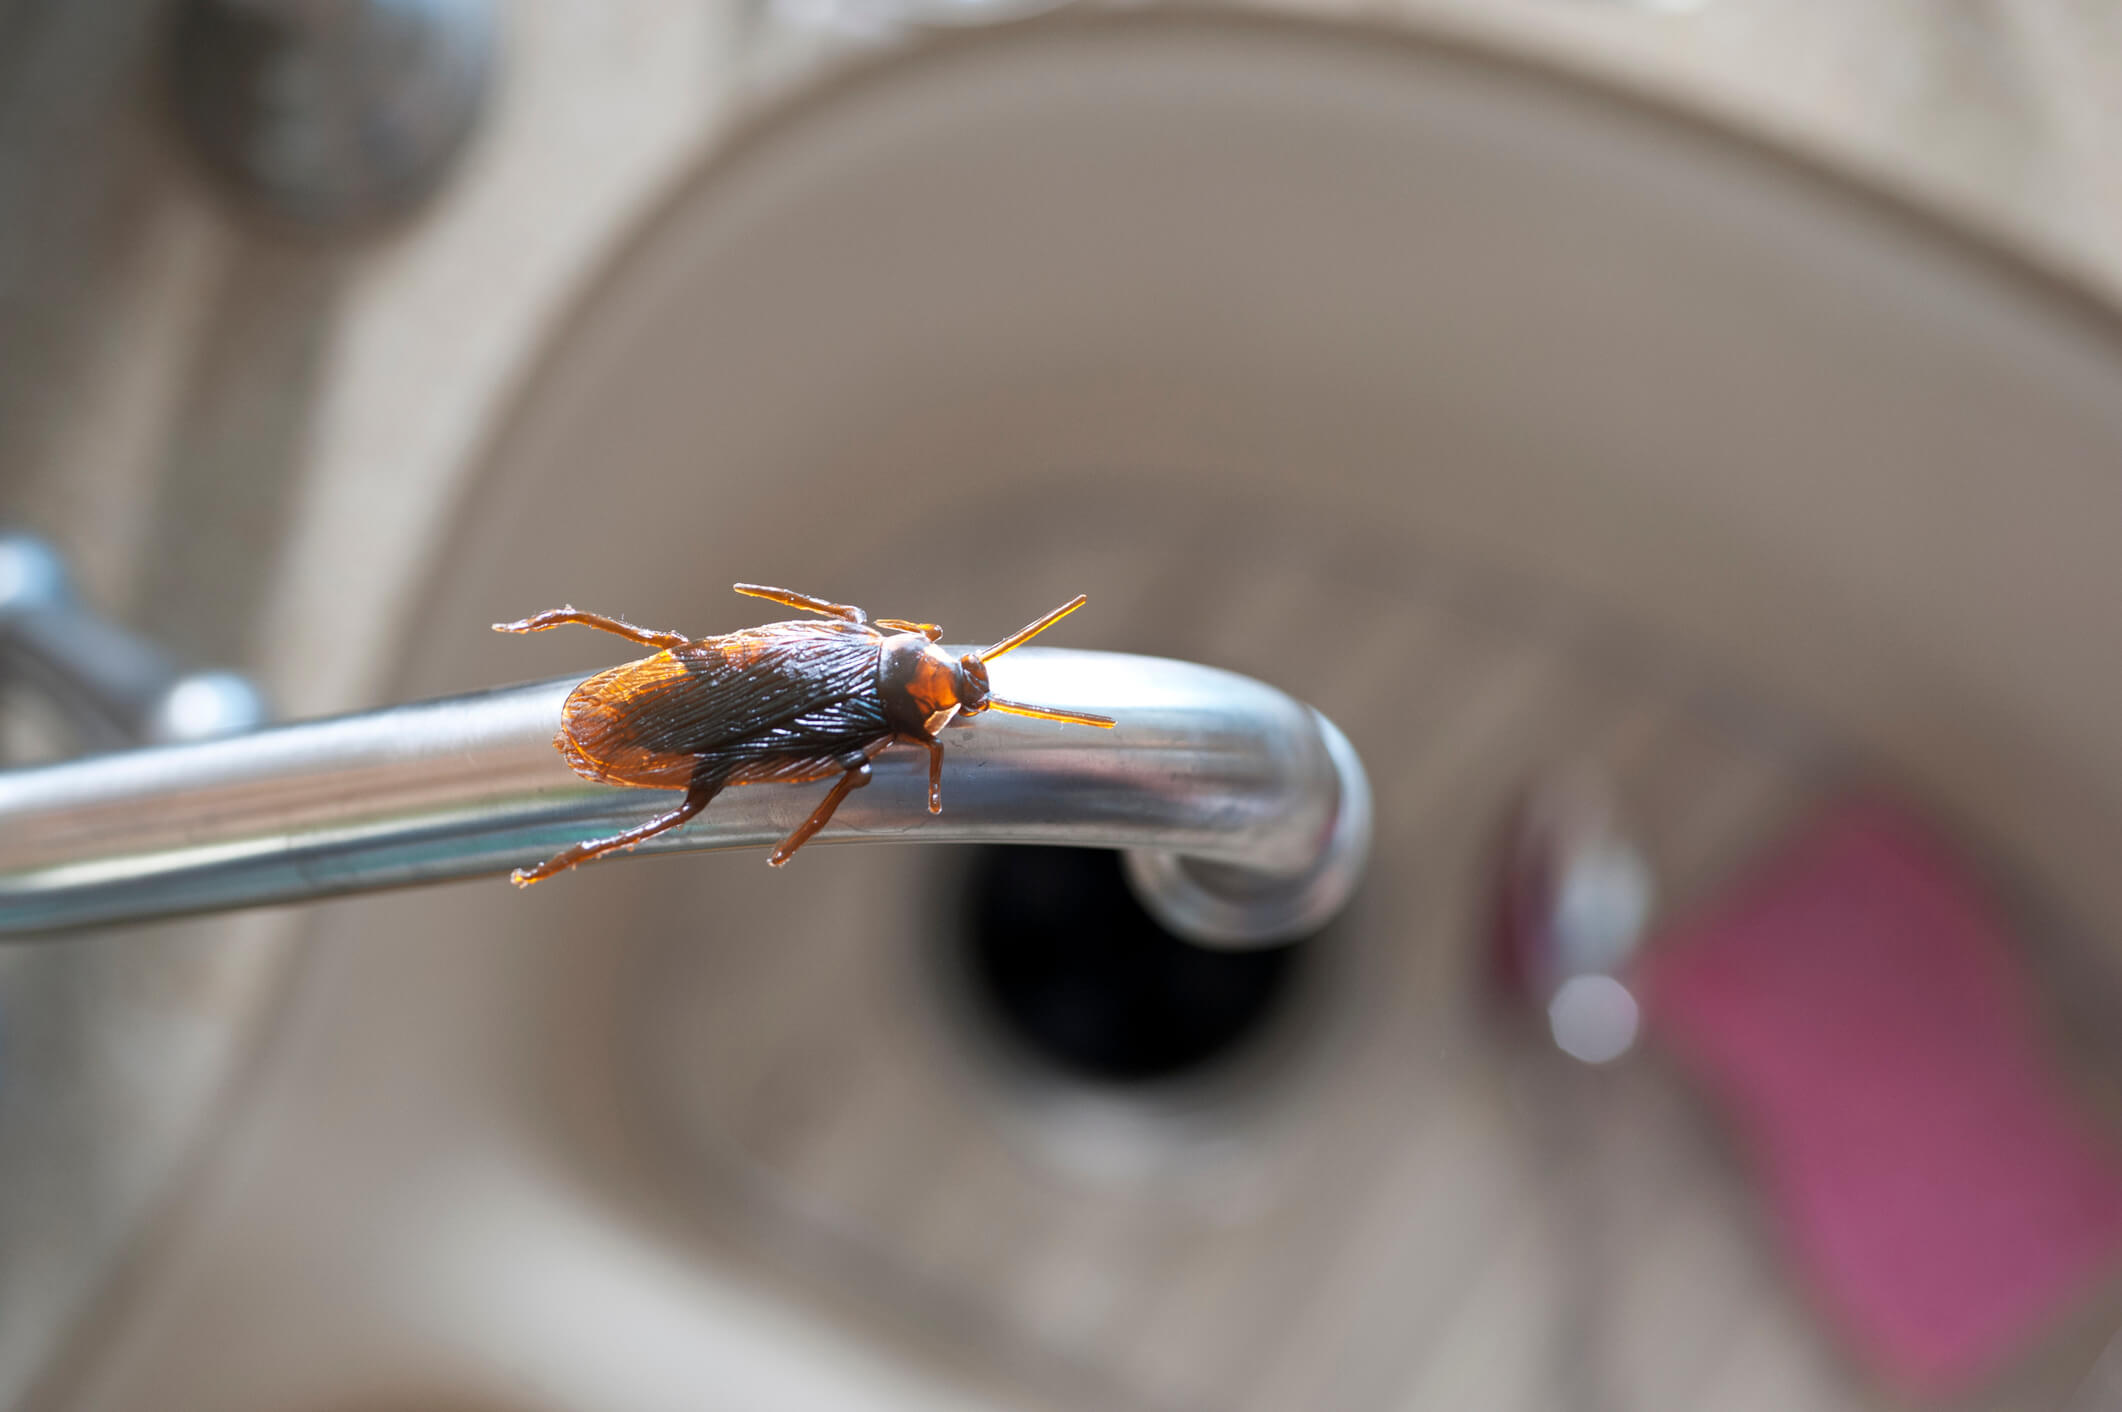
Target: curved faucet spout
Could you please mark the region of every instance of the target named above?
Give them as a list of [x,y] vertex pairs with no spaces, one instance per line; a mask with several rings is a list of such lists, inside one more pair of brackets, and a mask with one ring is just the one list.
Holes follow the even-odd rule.
[[[658,811],[662,795],[579,780],[551,746],[573,677],[266,729],[241,737],[111,754],[0,773],[0,932],[36,931],[254,905],[505,872],[561,846],[634,823]],[[877,760],[873,787],[857,791],[816,841],[1038,843],[1128,849],[1129,874],[1146,905],[1175,931],[1212,945],[1265,945],[1313,930],[1341,909],[1361,876],[1370,834],[1369,792],[1360,761],[1331,722],[1283,693],[1243,676],[1189,663],[1111,653],[1025,648],[996,667],[1010,691],[1028,699],[1117,718],[1118,729],[1094,732],[994,712],[951,732],[940,816],[928,812],[925,754],[891,750]],[[816,787],[759,785],[729,790],[692,824],[643,844],[641,852],[769,847],[815,806]]]

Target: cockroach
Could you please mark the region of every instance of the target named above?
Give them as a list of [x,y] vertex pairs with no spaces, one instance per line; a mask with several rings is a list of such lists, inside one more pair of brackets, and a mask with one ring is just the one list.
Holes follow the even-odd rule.
[[576,774],[592,780],[641,788],[686,790],[679,806],[624,832],[570,846],[534,867],[514,870],[510,880],[522,887],[674,828],[697,816],[724,787],[768,782],[799,783],[839,776],[818,807],[767,859],[780,868],[826,824],[851,791],[870,783],[872,759],[896,742],[925,747],[929,753],[929,812],[941,813],[942,728],[989,710],[1111,729],[1111,718],[1008,700],[991,694],[987,664],[1056,624],[1088,601],[1081,595],[980,652],[954,659],[937,645],[943,630],[935,624],[888,618],[871,621],[862,609],[776,588],[739,582],[734,591],[821,616],[693,639],[566,607],[493,628],[523,634],[576,623],[659,649],[654,655],[605,671],[578,684],[566,699],[554,744]]

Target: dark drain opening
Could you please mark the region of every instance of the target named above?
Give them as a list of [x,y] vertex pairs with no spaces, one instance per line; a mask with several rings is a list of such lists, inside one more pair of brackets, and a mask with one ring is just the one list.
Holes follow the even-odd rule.
[[955,942],[973,1001],[1014,1043],[1077,1078],[1120,1084],[1171,1078],[1207,1067],[1265,1031],[1288,997],[1312,942],[1251,951],[1218,951],[1191,944],[1168,932],[1143,910],[1124,880],[1117,852],[1041,846],[979,849],[971,866],[964,921]]

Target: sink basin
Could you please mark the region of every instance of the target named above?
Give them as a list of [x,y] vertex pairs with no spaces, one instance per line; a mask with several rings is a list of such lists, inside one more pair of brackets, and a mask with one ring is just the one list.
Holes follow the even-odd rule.
[[[2087,1007],[2114,999],[2122,661],[2110,609],[2122,587],[2122,323],[2034,266],[1824,171],[1532,63],[1433,37],[1266,19],[1145,13],[1063,16],[942,41],[853,69],[725,143],[611,261],[491,442],[438,555],[396,682],[411,697],[618,661],[590,636],[497,639],[485,625],[567,602],[699,634],[753,621],[732,580],[779,583],[983,639],[1085,590],[1065,643],[1192,658],[1250,673],[1306,697],[1348,731],[1377,788],[1376,876],[1351,915],[1308,944],[1277,1005],[1217,1062],[1126,1085],[1062,1073],[996,1027],[960,965],[970,858],[941,849],[815,849],[778,874],[747,855],[602,864],[521,894],[496,881],[317,907],[298,980],[249,1095],[160,1251],[54,1394],[80,1408],[723,1407],[1555,1407],[1596,1375],[1619,1407],[1691,1407],[1718,1385],[1783,1409],[1875,1405],[1775,1265],[1713,1128],[1654,1064],[1602,1074],[1590,1148],[1558,1154],[1532,1100],[1558,1062],[1477,1003],[1492,834],[1526,781],[1558,763],[1601,761],[1634,803],[1668,903],[1684,909],[1851,777],[1893,780],[2041,903],[2045,966]],[[2092,1364],[2102,1330],[2089,1315],[1998,1394],[2055,1406]],[[1618,1162],[1602,1216],[1631,1258],[1588,1275],[1565,1237],[1584,1172]]]

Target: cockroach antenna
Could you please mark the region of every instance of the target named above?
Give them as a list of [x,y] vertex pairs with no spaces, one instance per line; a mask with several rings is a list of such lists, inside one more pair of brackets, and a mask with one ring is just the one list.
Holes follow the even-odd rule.
[[1111,729],[1117,724],[1113,719],[1098,715],[1032,705],[994,696],[984,690],[987,684],[985,664],[1021,646],[1083,606],[1087,601],[1087,595],[1080,595],[979,653],[966,655],[961,664],[983,689],[981,700],[966,707],[965,714],[975,714],[990,709],[1013,715]]

